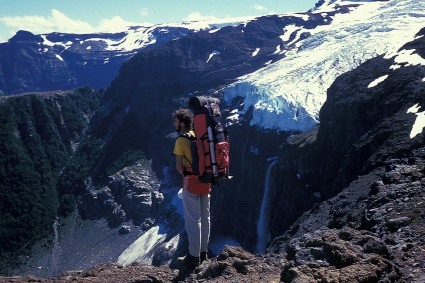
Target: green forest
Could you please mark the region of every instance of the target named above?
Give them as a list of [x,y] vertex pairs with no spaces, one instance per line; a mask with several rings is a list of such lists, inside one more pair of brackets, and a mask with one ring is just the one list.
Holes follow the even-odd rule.
[[[77,145],[81,143],[89,124],[90,119],[101,104],[102,94],[87,88],[83,88],[68,92],[48,93],[2,97],[0,104],[0,255],[0,273],[19,263],[18,256],[30,253],[32,245],[40,239],[51,239],[54,221],[61,203],[61,210],[65,212],[75,206],[75,196],[59,192],[59,198],[57,188],[59,176],[73,155],[88,156],[93,159],[97,152],[92,149],[100,147],[99,142],[95,139],[87,139],[83,142],[86,146],[76,152]],[[68,176],[62,179],[62,185],[67,186],[73,185],[76,180],[76,176]],[[75,174],[88,169],[74,168],[70,170]],[[72,182],[66,185],[66,181]]]

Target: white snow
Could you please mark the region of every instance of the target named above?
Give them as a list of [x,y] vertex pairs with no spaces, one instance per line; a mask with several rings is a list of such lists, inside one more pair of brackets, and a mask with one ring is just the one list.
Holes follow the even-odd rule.
[[256,48],[254,52],[252,53],[252,57],[254,57],[259,53],[260,49],[261,48]]
[[55,57],[62,61],[65,61],[63,59],[60,55],[56,54],[55,53]]
[[405,64],[406,66],[417,65],[425,65],[425,59],[420,56],[419,54],[413,52],[417,51],[413,49],[408,50],[404,49],[397,53],[391,53],[387,54],[386,54],[385,58],[390,58],[394,56],[394,54],[395,54],[394,62],[400,64]]
[[293,25],[290,25],[286,26],[284,30],[284,34],[280,37],[282,40],[283,41],[289,41],[290,37],[292,34],[293,33],[300,29],[301,28],[297,26],[292,24]]
[[[245,112],[252,107],[253,115],[249,123],[265,129],[286,130],[308,130],[318,123],[318,115],[321,107],[326,100],[327,90],[338,76],[355,68],[365,61],[378,55],[389,54],[397,55],[398,59],[392,69],[396,68],[404,62],[411,64],[424,64],[423,58],[411,51],[397,52],[405,43],[414,40],[418,31],[424,26],[425,12],[425,1],[409,1],[401,0],[379,1],[338,1],[330,1],[315,13],[319,14],[334,10],[335,6],[356,3],[361,5],[349,13],[334,15],[332,23],[311,29],[289,25],[282,32],[282,40],[291,38],[291,31],[294,37],[298,36],[305,31],[309,32],[311,36],[299,41],[288,50],[285,57],[253,73],[243,76],[223,90],[225,100],[229,103],[236,97],[243,99]],[[243,114],[238,117],[243,119]]]
[[372,88],[376,86],[387,79],[388,77],[388,75],[383,75],[385,76],[382,76],[378,78],[371,82],[368,86],[368,88]]
[[415,105],[408,109],[407,112],[408,113],[417,113],[420,108],[419,104],[415,104]]
[[167,235],[166,231],[164,230],[162,226],[154,226],[147,231],[134,242],[120,255],[118,259],[118,263],[125,266],[130,264],[134,262],[142,262],[147,264],[151,264],[153,255],[151,252],[153,251],[154,247],[162,243]]
[[410,133],[410,137],[411,139],[415,137],[417,135],[421,133],[422,133],[423,129],[425,126],[425,111],[419,112],[418,112],[421,107],[417,104],[415,104],[415,105],[408,109],[407,112],[408,113],[413,113],[417,116],[414,124]]
[[57,45],[62,46],[66,49],[70,47],[73,43],[70,41],[64,42],[66,43],[60,42],[52,42],[47,39],[47,35],[39,35],[42,37],[43,41],[43,43],[41,44],[48,46],[55,46]]
[[275,52],[272,54],[276,54],[281,52],[281,47],[282,46],[278,45],[277,44]]
[[[237,18],[217,19],[201,21],[190,21],[147,26],[130,27],[122,31],[124,35],[120,38],[112,39],[100,34],[92,38],[76,41],[75,44],[82,44],[95,41],[102,42],[106,45],[106,50],[126,52],[131,52],[155,43],[156,39],[152,32],[156,29],[163,33],[168,33],[171,28],[186,28],[195,32],[210,29],[211,33],[216,32],[222,27],[246,23],[255,19],[255,17],[241,17]],[[53,42],[48,40],[46,34],[39,35],[43,38],[43,44],[49,46],[62,46],[68,49],[74,42]],[[87,49],[93,48],[89,46]]]
[[210,61],[213,56],[221,54],[219,51],[214,50],[209,56],[208,60],[205,62],[208,63]]

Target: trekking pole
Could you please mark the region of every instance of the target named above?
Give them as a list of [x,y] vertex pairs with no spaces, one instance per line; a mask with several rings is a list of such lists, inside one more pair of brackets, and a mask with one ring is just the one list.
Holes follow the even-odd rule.
[[212,130],[211,126],[208,126],[208,136],[210,152],[211,162],[214,176],[218,176],[216,159],[215,156],[215,150],[213,138]]

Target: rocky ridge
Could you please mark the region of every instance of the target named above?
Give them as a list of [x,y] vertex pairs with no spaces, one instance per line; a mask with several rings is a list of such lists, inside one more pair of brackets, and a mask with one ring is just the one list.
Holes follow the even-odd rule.
[[[219,23],[206,22],[202,23],[176,23],[167,25],[143,26],[134,26],[122,31],[113,33],[77,34],[71,34],[55,32],[47,34],[33,34],[27,31],[20,31],[6,42],[0,44],[0,94],[17,94],[36,91],[65,90],[83,86],[89,86],[95,89],[106,88],[117,74],[122,64],[129,60],[137,52],[147,47],[158,46],[165,43],[185,36],[203,29],[207,30],[233,24],[233,20],[229,22]],[[244,19],[233,19],[237,23]]]
[[102,264],[84,271],[67,272],[55,278],[45,279],[31,276],[23,277],[0,277],[0,282],[174,282],[336,282],[423,282],[425,278],[425,242],[423,238],[425,223],[425,148],[423,147],[413,152],[410,158],[392,160],[369,174],[360,177],[338,195],[317,206],[302,216],[286,234],[275,239],[265,255],[255,255],[236,247],[226,246],[222,253],[216,257],[208,260],[194,270],[188,270],[181,266],[172,269],[166,266],[156,267],[136,263],[129,266],[113,264]]

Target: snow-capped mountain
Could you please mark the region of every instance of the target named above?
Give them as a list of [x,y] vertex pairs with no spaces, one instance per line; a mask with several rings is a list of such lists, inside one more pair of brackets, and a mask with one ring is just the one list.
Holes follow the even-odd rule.
[[[321,1],[309,12],[266,16],[248,20],[242,24],[231,25],[192,32],[176,40],[168,33],[160,33],[169,39],[165,42],[149,34],[136,39],[133,33],[122,34],[113,39],[94,34],[68,44],[68,39],[55,38],[58,34],[43,36],[20,33],[10,41],[33,46],[31,55],[44,51],[32,39],[52,46],[46,53],[50,56],[31,63],[52,67],[59,82],[68,69],[61,69],[56,65],[44,65],[50,62],[64,62],[75,55],[75,69],[97,62],[97,66],[109,65],[113,58],[105,57],[105,47],[121,54],[135,54],[122,66],[118,75],[106,90],[104,106],[91,122],[90,137],[96,140],[91,172],[78,176],[78,187],[71,185],[60,187],[61,207],[71,194],[79,197],[77,216],[83,218],[93,228],[89,221],[104,219],[117,231],[122,224],[143,225],[133,230],[127,240],[136,238],[139,230],[143,235],[121,254],[111,245],[104,247],[105,251],[101,259],[112,258],[126,264],[134,260],[162,263],[175,259],[184,239],[176,197],[180,180],[171,176],[174,163],[169,159],[174,141],[170,115],[176,108],[187,107],[187,100],[194,95],[212,95],[223,99],[222,109],[225,114],[231,138],[232,174],[234,178],[212,192],[212,247],[217,243],[231,242],[251,251],[263,252],[272,237],[288,228],[291,217],[311,208],[312,204],[335,193],[334,177],[344,165],[342,180],[347,181],[360,171],[357,161],[369,156],[357,148],[372,149],[376,145],[360,142],[348,163],[342,163],[351,140],[338,138],[342,132],[350,138],[357,134],[356,127],[348,127],[326,116],[338,111],[340,121],[354,117],[361,119],[363,110],[362,95],[370,94],[363,87],[366,79],[371,91],[385,83],[390,70],[422,62],[406,45],[400,52],[399,47],[412,40],[423,24],[424,4],[414,0],[367,1]],[[326,93],[336,78],[380,54],[394,57],[395,62],[383,72],[374,73],[375,67],[381,70],[380,57],[358,71],[356,76],[346,76],[338,82],[338,93],[358,94],[347,91],[354,88],[360,71],[367,72],[358,89],[363,91],[354,99],[356,110],[352,116],[346,115],[349,109],[338,107],[339,100],[322,115],[328,124],[318,137],[314,130],[296,138],[296,150],[278,149],[286,139],[291,141],[293,132],[306,131],[319,123],[319,112],[327,98]],[[144,208],[152,217],[144,216],[136,222],[130,216],[134,211],[133,201],[143,196],[137,191],[125,191],[131,187],[139,189],[139,182],[129,187],[129,181],[138,180],[135,176],[122,179],[120,174],[108,174],[115,168],[142,154],[149,161],[149,175],[158,179],[161,184],[149,187],[151,208]],[[89,253],[81,246],[78,238],[73,238],[66,252],[70,259],[79,259],[78,265],[92,264],[90,254],[81,262],[79,252]],[[37,75],[16,76],[14,81],[23,86]],[[87,72],[81,78],[100,81],[91,70],[82,68]],[[287,194],[304,197],[290,202],[286,198]],[[422,117],[414,103],[408,107]],[[321,137],[322,144],[309,146]],[[374,103],[369,110],[372,114],[376,112]],[[98,181],[88,186],[87,179]],[[136,172],[126,163],[128,172]],[[338,131],[332,132],[334,125],[339,125]],[[342,100],[350,102],[350,94]],[[292,204],[294,208],[289,214],[287,210]],[[392,86],[400,87],[396,79]],[[70,163],[77,164],[82,161],[77,159]],[[306,183],[306,176],[314,181]],[[154,243],[146,238],[159,240]],[[101,51],[92,54],[97,47]],[[158,211],[166,211],[158,217]],[[147,250],[137,251],[140,246]],[[125,56],[116,56],[115,61]]]
[[[269,237],[249,223],[265,223],[259,220],[263,201],[265,187],[269,186],[274,170],[271,160],[278,155],[278,146],[294,131],[305,131],[317,124],[319,111],[326,99],[326,90],[339,75],[354,69],[362,63],[375,56],[395,51],[412,39],[422,25],[424,5],[411,0],[394,0],[390,1],[344,1],[324,2],[313,10],[305,13],[292,13],[260,17],[239,25],[226,27],[216,31],[202,31],[154,48],[143,49],[121,68],[119,75],[112,83],[106,94],[107,105],[101,115],[98,130],[109,145],[105,147],[105,155],[118,155],[136,147],[143,151],[160,179],[168,177],[162,172],[170,170],[169,151],[175,140],[168,138],[173,130],[168,117],[176,108],[187,107],[187,99],[194,95],[212,95],[222,98],[232,142],[232,173],[235,177],[218,192],[213,192],[213,200],[221,211],[214,211],[214,237],[227,236],[249,250],[262,249],[264,245],[258,243],[260,237]],[[325,193],[315,190],[307,195],[318,201]]]
[[158,46],[166,42],[171,41],[201,30],[216,30],[222,27],[237,24],[249,20],[249,18],[236,18],[223,20],[175,23],[147,26],[135,26],[116,33],[78,34],[54,33],[36,35],[25,31],[20,31],[6,43],[0,43],[0,93],[9,94],[14,94],[37,91],[47,91],[61,89],[70,89],[81,86],[89,86],[96,89],[101,88],[106,88],[115,77],[121,65],[139,51],[148,46]]
[[[263,67],[253,73],[240,77],[236,82],[225,88],[225,97],[228,102],[237,97],[241,98],[242,107],[229,118],[231,123],[252,107],[253,111],[250,124],[263,128],[283,131],[296,130],[304,131],[312,127],[319,122],[318,115],[322,105],[326,100],[326,92],[336,77],[354,68],[363,62],[378,55],[395,52],[405,43],[414,39],[414,35],[424,26],[425,12],[425,2],[400,0],[382,1],[336,1],[326,1],[311,11],[310,17],[323,17],[336,10],[346,10],[347,13],[332,15],[328,25],[321,25],[311,29],[299,24],[289,24],[282,31],[282,41],[286,48],[282,50],[277,45],[276,52],[285,56],[278,61]],[[262,51],[259,46],[253,57]],[[303,34],[305,39],[299,40]]]

